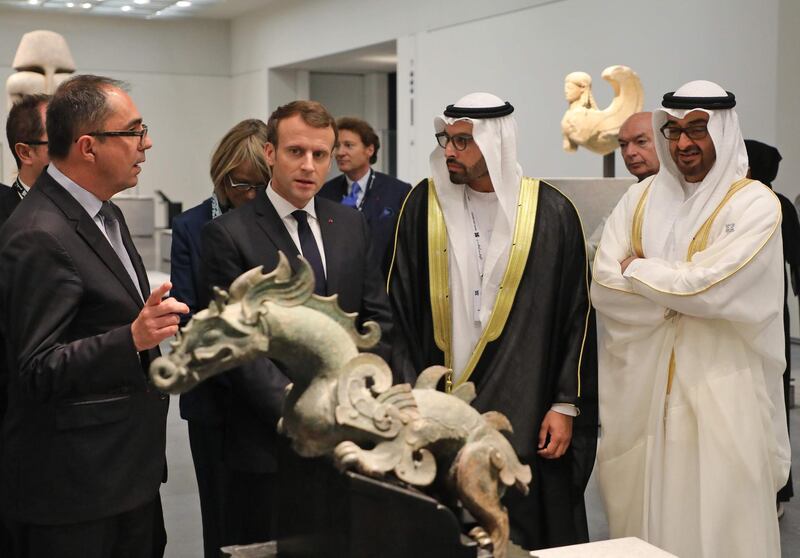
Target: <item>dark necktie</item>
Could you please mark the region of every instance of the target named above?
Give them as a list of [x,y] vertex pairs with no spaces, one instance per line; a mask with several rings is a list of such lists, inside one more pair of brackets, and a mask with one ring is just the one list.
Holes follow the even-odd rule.
[[136,273],[133,266],[130,256],[124,246],[120,230],[120,225],[115,213],[109,201],[107,201],[102,204],[101,210],[97,213],[102,217],[103,224],[108,240],[131,279],[137,291],[144,300]]
[[302,254],[312,267],[315,278],[315,284],[314,293],[323,296],[326,294],[326,280],[321,257],[317,244],[308,222],[308,213],[304,210],[297,210],[291,213],[298,224],[298,234],[300,241],[300,245]]

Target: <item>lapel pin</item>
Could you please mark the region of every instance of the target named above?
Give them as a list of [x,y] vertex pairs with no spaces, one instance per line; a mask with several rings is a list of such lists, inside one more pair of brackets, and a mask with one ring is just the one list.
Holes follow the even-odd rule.
[[333,218],[328,218],[328,224],[333,224],[334,222]]

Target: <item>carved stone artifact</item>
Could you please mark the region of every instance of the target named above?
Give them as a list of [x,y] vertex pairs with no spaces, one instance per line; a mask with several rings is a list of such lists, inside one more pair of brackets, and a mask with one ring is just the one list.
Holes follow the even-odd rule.
[[644,99],[644,93],[638,75],[631,68],[621,65],[607,67],[601,74],[602,78],[610,83],[614,91],[614,98],[607,108],[599,109],[593,97],[591,89],[592,80],[590,75],[584,72],[572,72],[565,77],[565,96],[570,105],[561,120],[564,151],[575,152],[579,145],[603,156],[616,150],[619,129],[623,122],[631,115],[642,110]]
[[9,108],[24,94],[54,93],[59,84],[65,80],[77,69],[66,41],[62,35],[49,30],[36,30],[24,34],[19,44],[12,66],[17,71],[10,75],[6,84]]
[[503,431],[512,430],[506,416],[495,412],[481,414],[468,404],[475,396],[474,384],[465,383],[449,395],[434,388],[447,370],[437,365],[422,372],[413,390],[409,384],[392,385],[391,369],[379,356],[358,351],[375,345],[381,335],[377,323],[365,323],[366,333],[358,333],[354,322],[356,315],[343,312],[336,303],[337,298],[313,295],[314,275],[306,261],[294,275],[283,253],[276,271],[266,274],[258,267],[239,276],[227,292],[215,288],[215,298],[206,310],[197,313],[172,344],[173,352],[154,361],[149,372],[156,387],[171,393],[183,393],[201,381],[257,357],[267,356],[283,363],[290,379],[279,429],[291,439],[293,450],[305,458],[332,455],[336,466],[376,477],[392,474],[404,482],[419,487],[429,486],[438,476],[485,530],[473,535],[486,545],[490,538],[496,557],[506,557],[509,529],[507,514],[499,499],[509,485],[526,494],[531,480],[530,467],[521,464]]

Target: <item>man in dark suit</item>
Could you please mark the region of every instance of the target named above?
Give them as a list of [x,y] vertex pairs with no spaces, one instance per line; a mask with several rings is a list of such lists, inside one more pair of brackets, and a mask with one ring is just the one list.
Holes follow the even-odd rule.
[[26,95],[11,108],[6,123],[6,133],[9,147],[13,154],[19,174],[11,186],[0,185],[0,227],[5,222],[36,180],[48,162],[47,137],[45,126],[46,111],[50,96],[44,94]]
[[[353,209],[316,197],[330,166],[337,135],[335,122],[323,106],[312,101],[296,101],[278,108],[270,117],[265,155],[273,173],[271,183],[254,200],[209,222],[203,230],[201,271],[209,288],[205,295],[207,302],[211,285],[227,288],[238,275],[259,265],[270,271],[277,266],[279,250],[287,254],[294,269],[300,264],[297,255],[302,254],[314,270],[317,295],[339,294],[338,302],[345,311],[358,313],[360,322],[371,320],[378,322],[382,330],[381,355],[388,358],[391,315],[379,271],[369,260],[369,231],[364,217]],[[275,517],[271,509],[277,466],[275,459],[276,429],[287,380],[276,363],[262,359],[228,374],[231,386],[225,435],[225,459],[229,472],[230,484],[226,493],[229,525],[226,531],[227,542],[242,544],[270,540],[275,535],[272,527]]]
[[119,81],[83,74],[61,84],[48,107],[47,126],[51,163],[0,232],[0,326],[9,350],[9,404],[4,424],[0,506],[13,537],[13,557],[151,558],[162,554],[165,541],[158,490],[165,474],[165,437],[168,400],[148,383],[147,366],[158,353],[158,343],[177,332],[178,316],[189,308],[173,299],[161,300],[171,285],[166,282],[150,294],[144,268],[119,209],[107,200],[116,193],[134,186],[151,143],[139,112]]
[[339,143],[336,154],[336,159],[339,169],[343,174],[327,182],[319,192],[319,196],[359,209],[365,217],[370,229],[373,251],[373,263],[387,275],[391,257],[391,252],[397,220],[404,201],[411,188],[410,184],[401,181],[388,175],[373,170],[370,165],[375,163],[380,145],[379,138],[372,127],[364,120],[350,117],[337,119],[339,135]]

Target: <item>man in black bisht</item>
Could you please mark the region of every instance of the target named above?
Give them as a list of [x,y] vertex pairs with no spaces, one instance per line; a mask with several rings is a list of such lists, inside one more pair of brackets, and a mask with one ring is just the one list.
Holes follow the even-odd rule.
[[[782,219],[781,223],[784,260],[789,266],[792,281],[785,279],[784,294],[784,335],[786,366],[783,376],[784,390],[784,399],[788,428],[789,422],[789,404],[791,361],[789,314],[787,299],[790,282],[795,296],[800,286],[800,222],[797,211],[791,201],[780,193],[774,192],[781,203]],[[779,151],[774,147],[755,140],[746,139],[745,144],[749,160],[749,177],[761,182],[772,188],[772,181],[776,178],[781,157]],[[791,469],[786,484],[780,489],[777,495],[779,519],[783,514],[783,502],[788,502],[793,495],[793,483]]]
[[473,93],[452,105],[434,121],[438,145],[430,157],[432,176],[412,190],[401,213],[388,288],[395,315],[396,334],[392,367],[399,379],[413,382],[420,370],[437,363],[453,369],[446,389],[470,380],[478,392],[473,404],[480,412],[495,410],[507,415],[515,431],[509,437],[522,460],[532,466],[533,478],[528,497],[510,490],[503,501],[509,509],[512,540],[528,550],[588,541],[583,493],[594,461],[597,429],[596,350],[588,294],[588,276],[584,239],[578,214],[569,200],[547,183],[524,177],[516,156],[516,126],[511,105],[488,93]]

